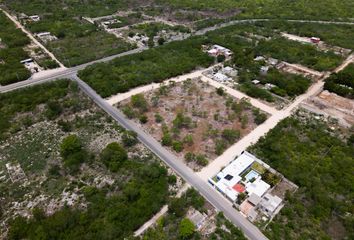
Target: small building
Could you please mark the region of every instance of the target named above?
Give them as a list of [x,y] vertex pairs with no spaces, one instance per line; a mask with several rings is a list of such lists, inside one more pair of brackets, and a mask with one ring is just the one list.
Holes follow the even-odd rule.
[[262,197],[267,190],[270,189],[270,185],[262,180],[261,179],[260,175],[256,180],[252,182],[248,182],[246,185],[246,192],[250,195],[253,193],[260,197]]
[[259,204],[259,208],[263,213],[269,217],[271,217],[280,205],[282,201],[282,199],[277,196],[267,193],[262,199]]
[[311,37],[310,40],[311,42],[316,44],[320,42],[322,40],[320,38],[316,37]]
[[256,61],[265,61],[265,58],[262,56],[258,56],[253,60]]
[[195,225],[196,229],[198,229],[202,227],[205,221],[207,216],[204,214],[203,214],[197,210],[193,208],[188,211],[187,216],[193,223]]
[[220,55],[224,55],[227,58],[231,56],[233,55],[231,54],[233,54],[231,50],[226,48],[219,45],[214,45],[207,51],[210,56],[218,57],[216,56]]
[[269,66],[262,66],[260,69],[260,74],[262,75],[266,75],[267,74],[269,70]]
[[238,71],[235,69],[229,66],[227,66],[222,69],[222,73],[231,77],[236,77],[238,75]]
[[40,17],[37,15],[31,15],[33,16],[29,16],[29,19],[35,22],[36,22],[40,21]]
[[218,72],[214,75],[214,80],[218,81],[219,82],[226,82],[230,80],[230,78],[222,73]]
[[254,206],[257,206],[260,202],[262,199],[261,197],[253,193],[251,194],[250,195],[247,200],[249,202]]
[[45,43],[48,42],[52,41],[57,40],[57,37],[53,35],[49,32],[42,32],[35,34],[39,39]]
[[270,90],[275,87],[277,86],[275,85],[270,83],[266,83],[265,85],[265,89]]
[[252,80],[252,82],[254,85],[258,85],[260,82],[261,81],[254,79],[256,80]]

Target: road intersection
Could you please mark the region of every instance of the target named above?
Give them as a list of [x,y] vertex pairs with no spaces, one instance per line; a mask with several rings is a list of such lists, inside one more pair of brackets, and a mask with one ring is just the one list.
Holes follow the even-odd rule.
[[[0,93],[6,92],[29,86],[59,79],[67,78],[77,82],[80,88],[101,108],[125,128],[136,132],[140,141],[144,144],[188,183],[192,186],[220,211],[224,212],[224,214],[230,221],[241,229],[249,239],[260,240],[267,239],[259,229],[232,207],[231,203],[219,194],[208,184],[207,179],[211,176],[223,166],[233,159],[234,156],[240,153],[263,136],[275,126],[278,122],[287,117],[305,100],[321,91],[323,87],[323,81],[326,76],[315,84],[304,94],[298,97],[284,110],[272,112],[272,116],[265,122],[230,148],[223,154],[198,174],[194,172],[184,164],[182,160],[177,157],[166,149],[157,141],[153,137],[146,133],[133,122],[128,119],[117,109],[100,96],[87,84],[80,79],[77,75],[79,71],[93,64],[100,62],[107,62],[115,58],[137,53],[144,51],[148,47],[142,47],[122,53],[84,64],[71,68],[62,68],[47,75],[43,76],[35,76],[25,81],[20,82],[5,86],[0,86]],[[215,30],[219,28],[244,22],[269,21],[269,19],[251,19],[249,20],[238,20],[198,31],[194,35],[202,35],[209,31]],[[344,23],[315,21],[320,23],[327,24],[331,23],[336,24],[354,24],[354,23]],[[342,69],[343,65],[353,61],[352,57],[342,64],[338,69]],[[288,21],[307,22],[315,22],[313,21],[291,20]],[[274,109],[268,109],[270,112]]]

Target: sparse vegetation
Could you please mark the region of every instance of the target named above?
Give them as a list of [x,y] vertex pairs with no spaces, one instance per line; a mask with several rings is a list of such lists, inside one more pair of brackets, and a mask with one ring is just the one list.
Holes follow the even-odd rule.
[[[141,122],[141,115],[147,118],[145,123],[142,127],[151,134],[165,146],[169,148],[185,159],[189,166],[196,170],[203,166],[206,166],[210,160],[221,154],[231,145],[258,125],[267,120],[267,115],[259,110],[252,107],[250,103],[244,99],[240,100],[235,99],[226,94],[225,92],[221,95],[216,92],[221,89],[216,89],[198,79],[191,79],[184,82],[165,85],[156,90],[145,93],[132,96],[130,100],[128,99],[119,103],[119,106],[128,117],[134,118]],[[207,108],[209,111],[202,111]],[[158,101],[154,101],[158,96]]]

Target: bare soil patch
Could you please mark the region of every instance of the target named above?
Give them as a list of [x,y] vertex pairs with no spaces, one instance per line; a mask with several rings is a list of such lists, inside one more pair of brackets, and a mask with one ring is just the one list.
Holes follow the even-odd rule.
[[[160,141],[172,151],[182,158],[187,159],[189,166],[195,170],[199,170],[201,166],[206,165],[209,161],[214,159],[224,151],[229,146],[250,132],[257,126],[256,121],[257,114],[262,114],[244,99],[237,99],[228,95],[223,92],[218,94],[217,89],[198,79],[194,79],[179,83],[173,83],[143,94],[139,94],[140,98],[147,102],[144,110],[136,106],[132,98],[122,101],[118,105],[128,117],[134,118],[141,126],[144,130]],[[199,157],[199,160],[194,159]]]

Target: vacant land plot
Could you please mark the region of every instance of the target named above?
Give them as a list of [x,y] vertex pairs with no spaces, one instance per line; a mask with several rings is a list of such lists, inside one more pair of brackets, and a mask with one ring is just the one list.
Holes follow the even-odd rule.
[[354,135],[338,135],[341,131],[332,131],[325,122],[318,120],[307,114],[301,113],[300,115],[287,118],[280,123],[255,145],[250,148],[252,152],[279,171],[286,177],[298,185],[299,189],[294,195],[286,194],[287,201],[284,207],[265,231],[270,239],[351,239],[354,235],[352,226],[353,218],[353,211],[351,202],[353,190],[353,166],[354,147],[353,143]]
[[[231,240],[233,239],[242,240],[246,240],[246,239],[241,230],[236,227],[224,217],[221,212],[216,213],[215,209],[210,203],[205,201],[201,195],[194,189],[189,189],[179,198],[171,198],[169,202],[169,206],[167,214],[166,214],[158,220],[155,226],[147,230],[142,239],[157,239],[162,240],[184,238],[188,235],[188,239],[193,240],[202,239],[200,240],[215,239]],[[184,229],[190,229],[185,232]]]
[[[17,239],[72,239],[83,238],[90,239],[103,238],[108,235],[115,239],[128,237],[165,204],[168,194],[167,170],[161,165],[155,156],[138,142],[133,133],[126,132],[104,113],[87,97],[79,90],[75,83],[61,80],[54,83],[47,84],[0,95],[1,136],[0,145],[0,173],[1,225],[0,238]],[[6,235],[7,226],[9,230]]]
[[251,106],[246,100],[235,99],[225,94],[222,89],[216,89],[198,79],[189,79],[182,83],[172,83],[157,90],[146,93],[133,96],[130,100],[125,100],[118,105],[128,117],[137,119],[142,123],[142,127],[164,145],[169,147],[186,160],[191,167],[196,170],[205,165],[223,152],[229,146],[248,133],[259,124],[266,120],[267,116]]

